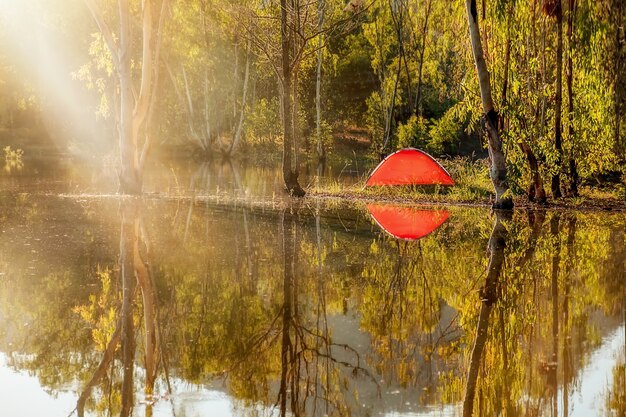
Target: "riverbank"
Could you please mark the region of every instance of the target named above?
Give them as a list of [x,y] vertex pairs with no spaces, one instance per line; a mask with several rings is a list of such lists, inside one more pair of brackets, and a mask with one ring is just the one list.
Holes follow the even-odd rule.
[[[491,207],[494,197],[492,193],[482,188],[468,188],[461,186],[456,186],[448,188],[440,187],[371,187],[365,188],[364,183],[351,186],[342,186],[336,183],[329,186],[314,186],[308,190],[307,197],[313,199],[371,202],[406,204],[437,205],[467,207]],[[526,196],[513,196],[515,209],[548,210],[610,211],[626,212],[626,199],[621,195],[623,189],[605,190],[587,186],[581,186],[579,197],[565,197],[554,200],[550,198],[544,205],[529,201]]]

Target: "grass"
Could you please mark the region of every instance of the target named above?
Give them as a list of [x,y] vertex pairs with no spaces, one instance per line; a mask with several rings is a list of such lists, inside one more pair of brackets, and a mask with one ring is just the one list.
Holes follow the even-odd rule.
[[[454,179],[456,184],[452,187],[430,186],[365,187],[367,175],[363,176],[358,182],[352,185],[346,185],[334,180],[310,187],[308,191],[309,195],[315,198],[334,198],[352,200],[377,201],[389,201],[403,203],[417,203],[455,205],[490,206],[495,197],[490,179],[486,160],[472,161],[468,158],[458,158],[441,161],[443,165]],[[542,208],[588,210],[607,210],[626,211],[626,186],[622,184],[615,184],[610,187],[596,187],[588,185],[579,187],[580,195],[574,198],[562,198],[555,200],[551,200],[545,205],[539,205],[528,201],[525,195],[514,196],[515,206],[519,208]]]
[[370,200],[387,200],[403,202],[423,202],[469,204],[474,204],[478,205],[489,204],[493,197],[492,187],[488,174],[488,169],[484,161],[471,161],[467,158],[456,158],[443,162],[444,166],[455,180],[456,185],[452,187],[438,186],[409,186],[387,187],[364,187],[368,176],[363,176],[358,182],[352,185],[344,185],[339,181],[333,180],[312,186],[308,191],[311,196],[318,197],[327,197],[348,198]]

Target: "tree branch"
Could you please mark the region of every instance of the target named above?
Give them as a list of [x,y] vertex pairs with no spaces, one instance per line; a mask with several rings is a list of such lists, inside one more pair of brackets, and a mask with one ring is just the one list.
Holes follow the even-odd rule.
[[99,6],[95,2],[94,0],[84,0],[85,4],[89,10],[99,29],[106,43],[111,54],[114,66],[116,70],[119,70],[119,50],[114,40],[113,33],[110,28],[105,21],[104,16]]

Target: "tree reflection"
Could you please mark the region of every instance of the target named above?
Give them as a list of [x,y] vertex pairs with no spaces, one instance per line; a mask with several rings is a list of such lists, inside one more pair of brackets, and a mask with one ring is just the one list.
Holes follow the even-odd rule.
[[[298,271],[303,261],[299,258],[300,236],[296,212],[289,209],[282,212],[283,272],[283,294],[281,336],[280,386],[278,396],[280,415],[285,417],[289,413],[298,416],[317,414],[319,401],[323,402],[319,411],[327,415],[336,412],[343,414],[349,413],[350,401],[341,393],[340,382],[336,379],[344,377],[342,371],[347,370],[352,377],[363,376],[370,378],[375,383],[369,370],[361,364],[360,354],[349,345],[335,343],[330,336],[327,326],[327,314],[321,280],[317,280],[318,292],[317,308],[313,308],[314,317],[308,320],[303,316],[312,305],[299,300],[302,289]],[[350,359],[340,358],[336,353],[337,349],[350,353]],[[317,229],[318,249],[320,251],[319,238],[319,229]]]
[[[74,246],[55,246],[58,239],[36,213],[50,213],[35,203],[4,210],[4,235],[0,235],[2,278],[0,335],[12,367],[31,371],[52,392],[81,380],[77,409],[80,414],[98,413],[121,414],[152,413],[152,404],[171,376],[174,389],[181,383],[225,391],[234,407],[249,412],[301,415],[421,412],[423,405],[466,403],[466,414],[537,415],[568,412],[580,399],[573,392],[594,353],[624,320],[624,221],[620,217],[554,212],[516,213],[512,219],[485,217],[485,212],[450,208],[450,220],[425,239],[412,242],[398,241],[375,231],[364,206],[361,214],[327,211],[322,205],[283,206],[281,210],[254,207],[239,200],[235,206],[211,202],[178,216],[179,203],[127,200],[115,214],[114,201],[59,206],[54,216],[65,214]],[[623,360],[618,358],[613,366],[613,378],[604,395],[606,409],[622,412]],[[30,263],[23,261],[25,247],[36,250],[49,275],[28,275]],[[106,230],[101,219],[110,212],[116,217]],[[176,401],[176,414],[185,413],[183,401]],[[43,247],[57,251],[42,260]],[[25,229],[40,241],[21,235]]]
[[[84,416],[86,403],[96,385],[104,378],[114,376],[107,373],[118,353],[121,357],[122,371],[120,416],[131,416],[135,404],[134,393],[134,383],[136,352],[136,332],[135,323],[138,313],[136,304],[141,304],[141,311],[139,315],[143,320],[143,354],[143,362],[145,373],[144,392],[146,400],[146,416],[152,415],[152,399],[160,358],[160,343],[156,305],[157,305],[154,279],[148,261],[150,246],[143,222],[143,205],[140,199],[123,200],[120,206],[121,225],[120,230],[119,274],[121,282],[122,294],[121,306],[113,334],[108,342],[100,363],[91,378],[83,388],[79,397],[76,410],[79,416]],[[139,302],[137,288],[141,297]]]
[[473,415],[474,400],[476,391],[476,384],[481,358],[488,334],[489,318],[494,304],[497,300],[497,288],[505,259],[505,251],[507,235],[507,230],[503,222],[505,212],[497,211],[494,224],[488,243],[488,251],[489,261],[486,280],[481,292],[481,304],[475,340],[471,355],[470,366],[467,377],[466,389],[463,404],[463,416],[470,417]]

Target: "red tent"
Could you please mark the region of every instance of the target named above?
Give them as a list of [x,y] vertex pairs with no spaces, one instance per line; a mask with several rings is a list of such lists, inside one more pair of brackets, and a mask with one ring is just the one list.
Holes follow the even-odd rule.
[[426,153],[417,149],[409,148],[397,151],[386,158],[374,169],[365,186],[382,185],[454,185],[454,181],[449,174],[436,160]]
[[416,240],[424,237],[431,233],[447,220],[449,214],[447,210],[439,209],[435,210],[421,209],[403,206],[394,205],[376,204],[372,203],[367,206],[369,211],[373,218],[380,227],[394,237],[399,239],[410,240]]

